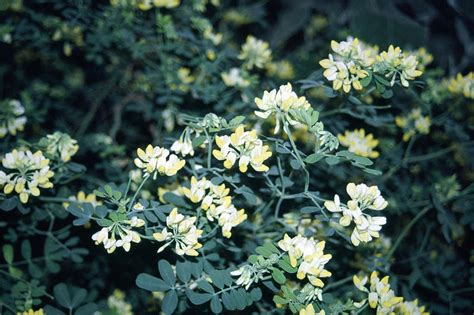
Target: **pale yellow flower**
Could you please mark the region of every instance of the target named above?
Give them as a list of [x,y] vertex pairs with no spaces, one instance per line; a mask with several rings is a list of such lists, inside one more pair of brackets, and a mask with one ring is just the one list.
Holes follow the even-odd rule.
[[157,174],[172,176],[176,174],[179,170],[183,168],[185,164],[185,160],[180,160],[176,155],[170,154],[168,150],[157,146],[148,145],[145,150],[140,149],[142,148],[137,149],[138,158],[135,159],[134,162],[137,167],[143,169],[144,175],[153,175],[153,178],[156,179]]
[[372,150],[377,146],[379,141],[374,138],[372,134],[365,134],[365,130],[362,128],[360,129],[356,129],[353,131],[345,131],[344,135],[339,134],[338,138],[341,145],[348,147],[348,151],[356,154],[360,156],[371,158],[376,158],[379,156],[379,152]]
[[474,99],[474,72],[471,72],[464,76],[460,73],[458,73],[456,77],[449,80],[448,90],[452,93],[454,94],[458,94],[463,95],[467,98]]
[[40,196],[40,188],[48,189],[53,187],[53,183],[49,181],[54,175],[49,166],[49,160],[44,157],[42,152],[38,151],[33,154],[30,150],[17,150],[15,149],[11,152],[6,154],[2,161],[2,164],[5,169],[10,170],[10,173],[6,173],[0,170],[0,186],[3,186],[3,190],[5,194],[9,194],[15,191],[19,196],[20,201],[25,204],[28,200],[30,195],[35,196]]
[[265,68],[266,64],[270,62],[272,57],[271,54],[272,54],[268,43],[258,39],[250,35],[246,37],[246,42],[242,46],[240,54],[238,55],[238,59],[243,60],[246,68],[250,70],[255,67],[260,69]]
[[42,308],[37,310],[36,311],[32,309],[30,309],[27,311],[21,312],[17,312],[17,315],[43,315],[45,314]]
[[[68,199],[72,201],[76,201],[82,203],[91,203],[94,207],[99,205],[103,205],[101,201],[97,201],[97,197],[94,192],[86,195],[84,191],[79,191],[76,196],[70,196]],[[64,202],[62,207],[66,208],[70,205],[69,204],[68,202]]]
[[199,256],[197,250],[203,246],[198,242],[198,238],[202,235],[203,231],[195,227],[196,217],[186,217],[183,215],[178,213],[177,208],[174,208],[168,216],[166,220],[167,226],[160,232],[154,233],[153,236],[157,241],[162,242],[166,241],[167,243],[158,249],[158,253],[164,250],[164,249],[175,241],[175,252],[179,255]]
[[239,170],[244,173],[248,170],[249,164],[256,172],[266,172],[270,168],[262,163],[272,155],[272,154],[268,146],[264,145],[262,141],[256,136],[256,130],[249,131],[245,131],[243,125],[240,125],[231,136],[216,136],[216,143],[220,150],[213,150],[213,154],[215,158],[224,162],[224,167],[230,169],[238,160]]
[[18,131],[23,131],[26,123],[27,119],[24,115],[25,109],[18,100],[8,100],[0,103],[0,138],[5,137],[8,133],[15,137]]

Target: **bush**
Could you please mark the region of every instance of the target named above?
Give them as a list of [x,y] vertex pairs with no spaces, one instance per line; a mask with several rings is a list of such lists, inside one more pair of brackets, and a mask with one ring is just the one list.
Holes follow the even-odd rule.
[[472,128],[473,124],[474,74],[472,70],[472,19],[469,1],[375,3],[371,1],[327,2],[191,0],[30,1],[10,0],[0,3],[1,76],[0,121],[0,219],[3,260],[0,265],[0,314],[67,314],[236,313],[241,311],[265,314],[471,314],[474,286],[472,238],[474,187]]

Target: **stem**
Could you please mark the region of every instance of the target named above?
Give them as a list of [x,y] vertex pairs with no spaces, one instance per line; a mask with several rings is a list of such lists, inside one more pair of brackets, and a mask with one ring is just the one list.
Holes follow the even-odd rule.
[[291,145],[303,170],[305,174],[305,185],[304,192],[307,192],[309,188],[309,173],[306,168],[306,166],[303,160],[300,155],[295,143],[293,139],[293,137],[286,120],[283,120],[283,123],[284,129],[288,136]]
[[387,261],[390,260],[393,255],[403,239],[408,233],[412,226],[424,215],[432,208],[429,206],[427,206],[418,213],[404,228],[390,250],[387,255]]
[[146,182],[151,175],[145,177],[144,178],[134,195],[129,205],[128,211],[126,212],[130,212],[139,193]]

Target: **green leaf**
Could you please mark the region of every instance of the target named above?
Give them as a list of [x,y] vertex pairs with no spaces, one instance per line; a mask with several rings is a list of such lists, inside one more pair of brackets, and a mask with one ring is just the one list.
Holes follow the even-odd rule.
[[75,293],[72,299],[71,307],[75,308],[76,307],[80,305],[83,302],[87,295],[87,291],[85,289],[81,288],[79,288]]
[[42,270],[36,264],[32,262],[31,261],[28,265],[28,271],[32,277],[36,278],[40,278],[43,274]]
[[158,266],[160,274],[163,279],[168,285],[173,286],[174,286],[176,282],[176,278],[170,263],[166,260],[161,259],[158,263]]
[[275,281],[276,282],[280,284],[284,284],[286,282],[286,278],[282,271],[276,268],[273,268],[272,275],[272,277]]
[[273,297],[273,301],[277,304],[282,304],[284,305],[289,303],[289,300],[278,295],[276,295]]
[[221,294],[222,300],[222,302],[227,310],[235,310],[236,308],[236,301],[233,297],[231,293],[235,292],[234,291],[230,291],[230,293],[228,292],[223,292],[222,296]]
[[265,257],[265,258],[269,258],[272,254],[272,251],[262,246],[260,246],[255,249],[256,253],[257,253]]
[[216,292],[215,291],[213,287],[210,283],[205,280],[200,280],[197,284],[199,288],[207,292],[212,294]]
[[349,95],[348,98],[348,100],[352,103],[356,105],[362,105],[362,102],[357,98],[355,96]]
[[222,289],[224,288],[224,282],[223,278],[222,271],[218,270],[212,270],[208,273],[211,278],[213,285],[215,285],[217,288]]
[[0,209],[6,211],[10,211],[17,207],[18,202],[18,198],[15,196],[13,197],[7,198],[0,202]]
[[22,255],[25,260],[30,260],[31,258],[31,245],[29,240],[24,240],[22,243],[21,247],[21,251]]
[[164,200],[169,203],[173,204],[179,207],[181,207],[188,208],[189,206],[186,202],[184,198],[173,193],[169,192],[168,192],[163,195]]
[[44,313],[48,315],[64,315],[66,314],[62,311],[50,305],[46,305],[44,308]]
[[323,158],[324,156],[324,155],[316,153],[312,153],[314,154],[311,154],[304,159],[304,162],[309,164],[313,164],[317,162]]
[[210,307],[212,312],[217,314],[222,312],[223,309],[221,301],[220,301],[218,296],[216,294],[211,300]]
[[360,156],[355,155],[353,158],[354,161],[359,164],[364,166],[368,166],[373,165],[373,161],[368,158]]
[[65,283],[59,283],[53,288],[54,295],[58,303],[62,306],[66,308],[71,308],[72,303],[68,288]]
[[186,262],[179,262],[179,260],[176,264],[176,273],[178,277],[181,281],[185,283],[189,281],[191,277],[191,272],[189,264]]
[[364,78],[360,80],[360,82],[363,87],[365,87],[369,86],[372,80],[372,72],[370,71],[368,71],[368,75]]
[[325,162],[329,165],[335,165],[339,163],[340,161],[340,159],[339,158],[334,156],[330,156],[325,159]]
[[250,295],[253,301],[257,302],[258,301],[262,298],[262,293],[261,289],[257,287],[258,288],[254,288],[250,291]]
[[136,281],[136,285],[141,288],[150,291],[165,291],[170,290],[171,286],[161,279],[145,273],[142,273],[137,276]]
[[288,262],[288,258],[287,256],[284,258],[279,260],[278,262],[278,266],[284,270],[285,272],[292,273],[296,273],[297,269],[297,268],[290,266],[292,265]]
[[176,292],[173,290],[169,290],[165,295],[162,302],[162,311],[166,314],[173,314],[178,304],[178,298]]
[[390,89],[386,89],[381,95],[383,98],[388,99],[392,97],[393,95],[393,91]]
[[[94,314],[98,309],[96,304],[94,303],[89,303],[80,307],[75,311],[74,315],[87,315]],[[48,312],[47,314],[49,314]]]
[[366,173],[377,176],[379,176],[383,173],[381,171],[373,169],[365,168],[361,169]]
[[197,293],[191,290],[187,290],[186,293],[187,296],[190,301],[195,305],[200,305],[205,303],[209,301],[215,295],[208,293]]
[[11,264],[13,262],[14,254],[13,250],[13,246],[9,244],[5,244],[2,248],[4,258],[8,264]]
[[196,137],[192,140],[192,144],[193,148],[196,148],[203,144],[204,142],[207,138],[206,136],[200,136]]
[[229,125],[230,127],[235,126],[240,124],[244,121],[246,117],[244,116],[238,116],[234,117],[234,118],[230,120]]

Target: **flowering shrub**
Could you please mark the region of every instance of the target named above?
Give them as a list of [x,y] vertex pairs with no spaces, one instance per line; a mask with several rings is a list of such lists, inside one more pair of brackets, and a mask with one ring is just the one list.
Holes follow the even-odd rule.
[[[254,314],[471,314],[473,310],[474,252],[469,246],[474,225],[473,204],[473,122],[472,21],[458,3],[388,3],[374,9],[374,1],[327,2],[287,1],[137,0],[31,2],[11,0],[0,5],[1,86],[0,107],[0,223],[1,233],[0,276],[0,314],[185,314],[250,312]],[[449,10],[446,29],[429,27],[440,22],[436,12]],[[423,41],[429,31],[433,44]],[[458,36],[443,34],[454,30]]]

